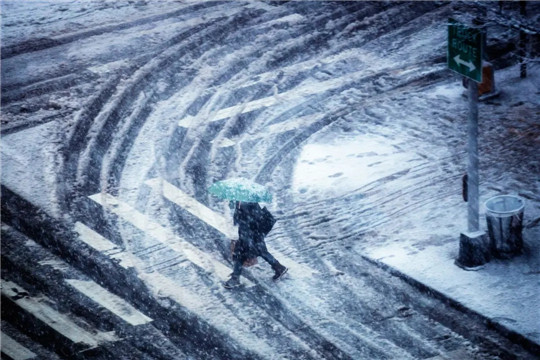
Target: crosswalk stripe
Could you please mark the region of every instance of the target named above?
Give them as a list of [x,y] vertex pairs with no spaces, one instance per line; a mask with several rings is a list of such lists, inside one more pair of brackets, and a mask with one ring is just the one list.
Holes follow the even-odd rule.
[[[366,71],[362,70],[348,74],[344,76],[323,81],[316,81],[305,83],[292,90],[237,105],[221,109],[208,115],[208,122],[214,122],[237,115],[272,106],[276,104],[280,104],[297,100],[304,97],[321,93],[341,87],[362,77],[366,77]],[[195,124],[201,115],[192,116],[190,114],[179,121],[178,126],[188,128]]]
[[[146,316],[134,308],[123,299],[105,289],[95,282],[90,280],[86,281],[74,279],[65,279],[65,282],[98,304],[107,309],[128,323],[135,326],[144,324],[153,320]],[[125,268],[134,266],[127,253],[122,251],[114,244],[78,222],[75,225],[75,229],[79,234],[83,234],[84,239],[91,243],[93,247],[114,259],[118,259]],[[57,258],[50,258],[39,262],[40,265],[49,266],[66,274],[70,266],[62,260]]]
[[[218,148],[223,148],[230,147],[236,145],[236,142],[232,141],[233,140],[226,138],[224,138],[220,140],[217,145]],[[210,142],[212,143],[216,142],[214,140]]]
[[31,314],[46,324],[60,334],[74,343],[81,343],[93,347],[97,347],[100,343],[117,341],[118,339],[113,332],[102,332],[92,333],[82,328],[71,320],[67,315],[60,313],[47,304],[55,304],[53,301],[44,296],[38,298],[28,297],[20,297],[19,294],[27,292],[23,288],[13,282],[2,280],[1,289],[2,294],[12,300],[15,304],[26,312]]
[[[225,217],[202,204],[172,184],[161,178],[154,178],[144,182],[153,189],[160,192],[164,197],[178,205],[219,231],[230,239],[234,239],[238,238],[237,233],[231,221],[227,221]],[[318,272],[304,265],[287,258],[276,250],[270,251],[279,259],[284,260],[283,263],[295,272],[295,276],[300,277],[307,277]]]
[[[171,278],[156,271],[149,272],[139,271],[137,275],[148,287],[152,293],[159,297],[167,297],[211,324],[224,333],[227,333],[237,340],[239,343],[251,348],[253,343],[257,344],[257,351],[268,353],[273,351],[266,342],[257,338],[256,334],[246,334],[240,330],[244,326],[243,319],[236,316],[222,299],[213,301],[208,295],[199,295],[190,289],[196,284],[187,284],[190,286],[184,286]],[[76,226],[80,235],[80,240],[85,241],[91,239],[87,244],[92,247],[95,243],[94,238],[100,238],[100,246],[107,248],[112,248],[116,246],[105,238],[99,235],[82,223],[77,223]],[[143,260],[134,255],[129,257],[129,262],[138,268],[143,268],[145,265]],[[230,294],[225,288],[223,294]],[[215,294],[215,289],[210,291]],[[243,278],[243,282],[248,280]]]
[[229,238],[233,239],[237,238],[237,233],[231,221],[227,221],[223,215],[219,214],[185,193],[165,180],[160,178],[154,178],[146,181],[145,183],[153,189],[158,191],[166,198],[180,206],[192,214],[222,233]]
[[[298,117],[293,117],[281,122],[273,124],[264,129],[264,131],[255,135],[252,139],[268,137],[268,132],[275,135],[298,129],[302,129],[316,122],[322,118],[325,115],[321,113],[312,114]],[[224,138],[216,141],[215,140],[211,141],[212,144],[216,143],[216,148],[225,148],[237,145],[237,143],[228,138]]]
[[[166,245],[172,250],[183,255],[190,261],[196,265],[212,274],[214,274],[223,281],[228,279],[232,270],[217,260],[211,257],[211,255],[199,249],[167,228],[154,221],[148,216],[141,213],[126,203],[123,202],[116,197],[106,193],[97,193],[88,197],[113,213],[121,217],[142,231]],[[246,286],[252,286],[254,285],[245,278]]]
[[[269,133],[276,135],[289,131],[298,129],[302,129],[316,122],[322,118],[324,114],[320,113],[297,117],[293,117],[281,122],[273,124],[264,129],[264,131],[253,136],[251,139],[263,138],[268,136],[268,132]],[[221,139],[215,139],[210,142],[215,145],[216,148],[226,148],[234,146],[238,143],[228,138],[223,138]]]
[[12,359],[17,360],[27,360],[36,358],[37,355],[25,347],[9,336],[2,332],[0,332],[1,346],[1,352],[3,353]]
[[110,241],[91,229],[79,222],[76,222],[75,227],[76,232],[79,234],[79,238],[92,247],[97,250],[109,256],[113,259],[118,260],[120,265],[124,268],[127,269],[134,266],[132,255],[130,253],[123,251],[118,251],[121,249],[119,247]]
[[151,322],[152,319],[141,313],[123,299],[105,289],[93,281],[84,281],[72,279],[68,279],[66,282],[85,295],[133,326],[142,325]]
[[[179,284],[171,279],[157,272],[138,272],[138,276],[148,284],[152,288],[154,292],[160,296],[169,296],[183,306],[194,312],[200,313],[202,303],[195,294],[185,287],[179,286]],[[79,234],[79,238],[86,243],[97,250],[95,239],[99,238],[99,246],[104,246],[110,248],[115,247],[114,243],[103,237],[82,223],[77,222],[76,227]],[[129,267],[136,267],[140,269],[148,267],[143,260],[134,255],[124,252],[123,258],[128,260],[119,263],[126,269]],[[106,255],[112,258],[117,258],[117,254],[113,255]]]

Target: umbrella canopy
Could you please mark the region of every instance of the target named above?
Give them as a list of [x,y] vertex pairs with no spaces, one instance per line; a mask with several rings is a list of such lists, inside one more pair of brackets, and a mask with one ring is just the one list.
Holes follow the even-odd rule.
[[212,194],[222,199],[226,199],[231,200],[247,202],[272,202],[272,195],[265,187],[250,180],[242,178],[231,178],[224,180],[214,183],[208,190]]

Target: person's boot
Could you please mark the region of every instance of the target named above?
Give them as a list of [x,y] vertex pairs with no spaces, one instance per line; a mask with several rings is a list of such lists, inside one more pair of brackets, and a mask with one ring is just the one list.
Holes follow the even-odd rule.
[[288,270],[288,268],[284,266],[279,263],[278,263],[273,266],[272,267],[275,272],[273,279],[275,281],[279,280]]
[[231,278],[227,281],[225,282],[223,286],[228,289],[231,289],[239,287],[241,284],[238,276],[231,276]]

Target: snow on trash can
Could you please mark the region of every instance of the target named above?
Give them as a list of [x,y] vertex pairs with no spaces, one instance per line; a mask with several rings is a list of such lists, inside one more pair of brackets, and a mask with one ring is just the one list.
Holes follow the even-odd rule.
[[523,245],[522,232],[524,208],[524,202],[521,198],[511,195],[501,195],[490,198],[485,202],[487,226],[489,235],[492,254],[497,257],[502,258],[509,258],[519,253],[522,249]]

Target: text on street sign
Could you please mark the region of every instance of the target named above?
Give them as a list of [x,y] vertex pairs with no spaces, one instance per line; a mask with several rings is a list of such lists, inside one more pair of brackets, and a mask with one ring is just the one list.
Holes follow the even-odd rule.
[[477,82],[482,82],[482,32],[478,29],[470,28],[458,23],[454,19],[449,19],[448,34],[448,55],[447,62],[450,69]]

